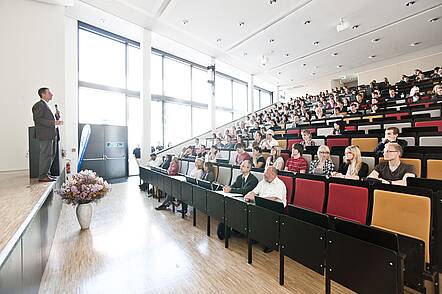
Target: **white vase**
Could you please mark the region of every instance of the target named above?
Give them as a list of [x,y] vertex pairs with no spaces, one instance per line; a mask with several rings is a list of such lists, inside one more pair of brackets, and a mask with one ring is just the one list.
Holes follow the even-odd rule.
[[82,230],[84,230],[89,229],[91,221],[93,210],[92,204],[91,203],[87,203],[85,204],[78,204],[76,208],[76,211],[77,219],[79,223]]

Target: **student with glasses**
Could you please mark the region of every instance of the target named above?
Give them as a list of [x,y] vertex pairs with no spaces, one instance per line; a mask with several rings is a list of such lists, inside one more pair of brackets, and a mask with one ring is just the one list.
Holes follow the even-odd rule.
[[359,180],[359,179],[368,176],[368,165],[362,161],[362,158],[360,150],[356,145],[350,145],[345,150],[345,155],[343,164],[339,168],[338,172],[333,172],[332,175],[334,177]]
[[330,149],[325,145],[320,145],[317,152],[318,159],[314,160],[310,163],[309,174],[319,175],[324,176],[331,176],[332,173],[335,169],[334,163],[330,160]]
[[409,177],[415,177],[414,166],[401,162],[400,158],[402,155],[402,148],[399,144],[395,143],[386,143],[384,150],[384,161],[378,164],[368,177],[380,180],[382,183],[399,185],[406,186],[406,179]]

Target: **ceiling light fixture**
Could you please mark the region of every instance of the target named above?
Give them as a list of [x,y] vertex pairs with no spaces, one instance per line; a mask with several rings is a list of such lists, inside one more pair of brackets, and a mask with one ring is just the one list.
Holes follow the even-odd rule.
[[314,45],[318,45],[319,43],[319,41],[316,41],[312,44]]
[[274,39],[270,39],[269,42],[270,43],[274,43],[276,41]]
[[311,73],[312,77],[313,76],[317,74],[314,72]]
[[291,82],[295,81],[293,80],[295,79],[290,79]]
[[414,42],[409,45],[413,47],[418,45],[422,43],[420,42]]
[[260,63],[262,67],[263,65],[263,67],[267,66],[269,60],[268,56],[267,56],[264,54],[263,53],[260,57]]
[[223,40],[220,38],[219,38],[215,41],[219,43]]
[[244,52],[243,55],[246,56],[249,54],[246,52]]
[[305,67],[307,65],[304,63],[303,62],[302,67]]
[[272,4],[276,3],[276,0],[270,0],[270,4]]
[[353,25],[352,28],[354,30],[359,28],[359,25]]
[[435,22],[439,20],[439,17],[436,17],[428,20],[430,23]]
[[304,25],[307,25],[311,23],[311,21],[310,20],[306,20],[304,23]]
[[415,4],[415,1],[410,1],[406,3],[405,6],[409,7]]
[[341,65],[337,65],[337,68],[342,68],[344,66],[340,64]]
[[276,74],[280,75],[283,73],[279,72]]
[[367,58],[372,59],[376,57],[376,55],[371,55]]
[[334,53],[332,53],[331,56],[337,56],[339,54],[336,52]]
[[185,25],[186,25],[190,22],[189,21],[188,19],[184,19],[183,21],[182,19],[182,24]]
[[319,69],[319,66],[315,66],[315,69]]
[[288,57],[291,55],[289,53],[285,53],[285,56]]
[[245,22],[244,21],[240,21],[238,25],[241,27],[245,25]]
[[376,38],[372,39],[372,42],[374,43],[380,41],[380,38]]

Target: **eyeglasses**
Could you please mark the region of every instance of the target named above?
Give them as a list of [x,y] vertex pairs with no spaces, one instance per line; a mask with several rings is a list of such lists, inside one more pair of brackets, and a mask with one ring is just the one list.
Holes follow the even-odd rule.
[[318,153],[323,154],[328,154],[331,152],[325,151],[321,151]]
[[395,153],[400,151],[390,150],[386,150],[382,152],[385,154],[386,153]]

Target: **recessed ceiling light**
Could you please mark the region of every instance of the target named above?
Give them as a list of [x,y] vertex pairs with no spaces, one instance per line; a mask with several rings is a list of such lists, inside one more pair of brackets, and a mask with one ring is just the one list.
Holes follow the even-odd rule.
[[406,3],[405,6],[409,7],[415,4],[415,1],[410,1]]
[[339,54],[336,52],[331,54],[333,56],[337,56]]
[[291,55],[288,53],[283,54],[287,57],[289,57]]
[[223,40],[220,38],[219,38],[215,41],[219,43]]
[[270,4],[272,4],[276,3],[276,0],[270,0]]
[[356,29],[359,28],[359,25],[354,25],[353,24],[352,29]]
[[309,20],[307,20],[303,23],[306,25],[311,23],[311,21]]
[[409,45],[413,47],[418,45],[422,43],[420,42],[414,42]]
[[431,22],[435,22],[439,20],[439,17],[436,17],[428,20],[431,24]]
[[319,43],[319,41],[316,41],[312,44],[314,45],[318,45]]
[[185,20],[182,20],[183,25],[187,25],[189,22],[189,20],[187,19],[183,19]]
[[376,57],[376,55],[371,55],[367,58],[372,59]]
[[274,43],[276,41],[274,39],[270,39],[269,42],[270,43]]
[[305,67],[307,65],[304,63],[303,62],[302,67]]
[[374,43],[380,41],[380,38],[376,38],[372,39],[372,42]]
[[344,66],[342,65],[337,65],[337,68],[342,68]]
[[243,55],[246,56],[249,54],[246,52],[244,52]]
[[237,24],[241,27],[245,25],[245,22],[243,21],[241,21]]
[[315,66],[315,69],[319,69],[319,66]]
[[283,73],[279,72],[276,74],[280,75]]
[[317,74],[314,72],[311,73],[312,77],[313,76]]
[[295,81],[293,80],[295,79],[290,79],[291,82]]

